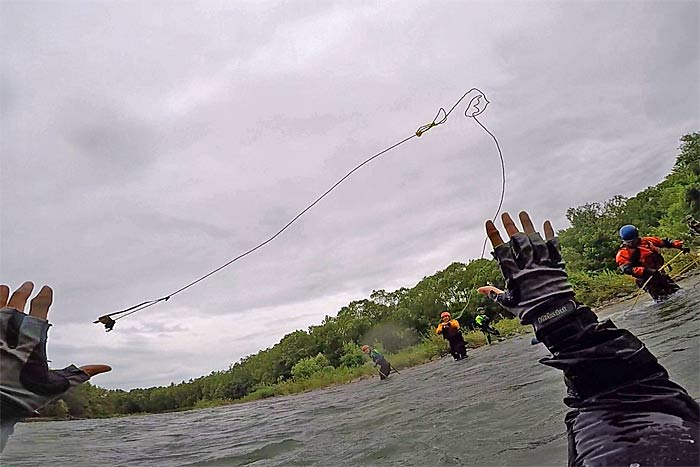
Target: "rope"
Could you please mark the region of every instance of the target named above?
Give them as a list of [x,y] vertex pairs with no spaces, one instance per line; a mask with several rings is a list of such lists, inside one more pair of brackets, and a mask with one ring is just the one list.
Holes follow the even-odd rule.
[[[354,173],[365,165],[416,137],[420,137],[432,128],[446,123],[449,116],[460,103],[471,93],[477,93],[471,99],[465,113],[467,117],[474,118],[481,127],[495,139],[492,133],[477,120],[476,116],[484,111],[489,102],[481,91],[476,88],[471,88],[447,111],[441,107],[431,122],[418,128],[415,133],[382,150],[368,158],[353,168],[295,216],[273,235],[255,246],[233,258],[220,266],[163,297],[142,302],[128,308],[100,316],[94,323],[103,323],[108,331],[112,329],[116,321],[165,301],[195,285],[268,244],[274,240],[302,216],[311,209]],[[505,189],[505,166],[498,142],[496,141],[501,159],[503,178],[503,183],[499,211],[502,205]]]
[[[475,115],[471,116],[493,139],[496,145],[501,163],[501,167],[502,179],[500,199],[497,209],[491,220],[495,222],[497,217],[501,210],[503,205],[506,187],[506,178],[505,163],[500,145],[495,135],[478,120]],[[463,315],[470,303],[477,283],[487,265],[483,265],[476,273],[474,283],[470,289],[466,304],[455,319],[460,319]],[[480,259],[484,259],[484,257],[488,240],[488,236],[485,236]]]
[[682,267],[679,271],[675,273],[672,277],[674,280],[684,274],[690,270],[695,266],[700,266],[700,264],[697,259],[696,255],[692,255],[691,257],[690,255],[691,262]]

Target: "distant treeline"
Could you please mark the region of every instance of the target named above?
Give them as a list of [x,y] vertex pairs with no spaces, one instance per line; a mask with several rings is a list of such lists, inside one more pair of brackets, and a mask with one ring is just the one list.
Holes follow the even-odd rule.
[[[439,353],[445,350],[435,343],[434,328],[442,311],[450,310],[464,327],[471,328],[478,305],[486,307],[490,315],[498,320],[504,311],[475,292],[474,288],[488,282],[503,288],[503,281],[494,260],[478,259],[465,263],[455,262],[443,270],[423,279],[413,287],[392,291],[376,290],[366,299],[351,302],[334,316],[327,316],[320,325],[290,333],[274,346],[242,359],[225,370],[169,386],[127,391],[102,389],[87,383],[41,411],[44,417],[96,417],[140,413],[154,413],[206,406],[240,399],[253,393],[275,395],[275,391],[264,390],[280,384],[293,388],[293,383],[313,377],[320,372],[335,372],[351,375],[360,374],[351,369],[363,367],[365,360],[357,344],[371,343],[386,352],[406,352],[410,349]],[[602,301],[635,290],[632,281],[616,272],[614,257],[619,245],[617,231],[622,224],[635,224],[642,234],[690,240],[685,215],[700,217],[700,132],[682,136],[680,150],[672,170],[661,183],[646,189],[631,198],[616,196],[603,203],[592,203],[567,210],[570,227],[559,232],[564,259],[579,300],[594,305]]]

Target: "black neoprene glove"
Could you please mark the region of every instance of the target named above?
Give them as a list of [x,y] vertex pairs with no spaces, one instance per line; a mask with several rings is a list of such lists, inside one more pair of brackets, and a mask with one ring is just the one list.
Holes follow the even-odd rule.
[[513,234],[509,242],[501,244],[494,249],[494,255],[505,279],[506,287],[506,295],[500,303],[519,318],[523,324],[532,324],[536,331],[545,326],[553,319],[572,310],[574,293],[567,276],[561,256],[558,238],[554,238],[545,242],[539,233],[526,234],[520,232]]
[[645,268],[644,271],[644,277],[647,278],[648,278],[658,273],[658,270],[650,268]]

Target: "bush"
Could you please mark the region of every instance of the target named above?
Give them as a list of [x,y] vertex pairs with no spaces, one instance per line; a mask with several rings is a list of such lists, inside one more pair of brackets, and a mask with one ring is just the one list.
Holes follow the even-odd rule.
[[579,271],[569,273],[569,279],[575,291],[577,300],[588,305],[593,306],[597,305],[606,300],[631,293],[637,290],[634,280],[629,276],[607,270],[597,273],[590,273]]
[[303,358],[293,366],[291,371],[294,379],[304,379],[309,378],[316,374],[328,369],[332,370],[334,368],[330,364],[328,359],[322,353],[318,353],[316,356]]
[[443,338],[443,337],[431,332],[428,337],[424,338],[422,343],[418,345],[424,347],[425,353],[434,356],[436,355],[442,357],[449,354],[449,345],[446,339]]
[[365,362],[365,355],[357,344],[350,342],[346,342],[343,346],[343,353],[340,359],[340,367],[350,368],[362,366]]
[[207,400],[201,399],[196,402],[192,408],[197,409],[201,409],[214,407],[231,404],[233,400],[225,399],[219,399]]
[[481,331],[476,330],[472,330],[463,334],[466,343],[468,348],[475,348],[483,346],[487,344],[485,336]]
[[512,318],[510,319],[504,319],[500,320],[493,325],[494,328],[498,330],[502,337],[507,337],[514,336],[527,333],[532,330],[531,326],[525,326],[521,325],[518,318]]
[[271,385],[267,384],[259,387],[249,395],[241,399],[244,400],[255,400],[267,398],[276,396],[280,395],[278,389],[278,385]]
[[388,361],[396,368],[404,368],[431,361],[436,357],[441,357],[449,353],[449,344],[441,337],[431,333],[429,336],[424,338],[422,342],[416,345],[406,348],[394,353],[386,355]]

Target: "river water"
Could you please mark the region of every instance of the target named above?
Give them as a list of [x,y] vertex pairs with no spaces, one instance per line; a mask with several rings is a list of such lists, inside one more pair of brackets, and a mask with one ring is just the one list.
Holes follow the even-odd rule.
[[[565,391],[561,373],[537,362],[548,353],[542,345],[531,345],[529,335],[470,351],[469,358],[461,362],[444,359],[406,370],[382,383],[377,378],[298,395],[204,410],[113,419],[19,424],[2,457],[2,466],[239,466],[334,466],[349,465],[410,466],[566,466],[567,452],[563,417],[567,410],[562,401]],[[600,312],[642,339],[670,373],[673,380],[684,386],[697,401],[700,397],[700,289],[697,278],[684,282],[684,290],[665,303],[655,305],[644,298],[630,311],[631,302],[622,303]]]

